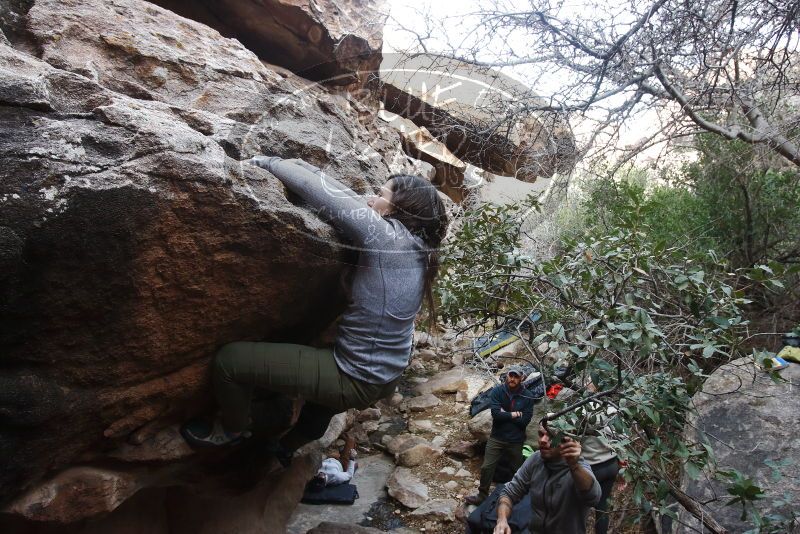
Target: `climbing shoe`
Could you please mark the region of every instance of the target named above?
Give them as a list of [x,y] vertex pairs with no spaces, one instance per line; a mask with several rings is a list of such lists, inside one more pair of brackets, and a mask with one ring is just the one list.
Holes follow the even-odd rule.
[[199,448],[203,448],[218,447],[237,444],[243,441],[250,434],[246,432],[237,433],[233,434],[225,431],[220,421],[216,419],[212,422],[201,419],[194,419],[181,426],[181,434],[189,445]]

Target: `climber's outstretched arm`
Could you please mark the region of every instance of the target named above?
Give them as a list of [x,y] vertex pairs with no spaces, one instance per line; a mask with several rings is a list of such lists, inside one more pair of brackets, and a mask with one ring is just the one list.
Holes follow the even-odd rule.
[[299,195],[318,211],[318,214],[359,244],[371,244],[380,243],[394,236],[394,228],[366,204],[366,199],[358,195],[339,181],[307,163],[300,160],[285,160],[278,157],[258,156],[249,160],[251,164],[264,168],[273,174],[293,192]]

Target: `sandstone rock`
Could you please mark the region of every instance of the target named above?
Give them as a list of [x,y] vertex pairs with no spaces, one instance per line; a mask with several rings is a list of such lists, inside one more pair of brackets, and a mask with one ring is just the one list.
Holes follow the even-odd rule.
[[389,402],[390,406],[395,407],[399,406],[403,401],[404,400],[404,396],[400,393],[398,392],[394,392],[396,393],[393,393],[389,400]]
[[369,433],[374,432],[379,429],[379,425],[377,421],[367,421],[361,424],[362,428],[365,432]]
[[[714,371],[694,399],[697,414],[685,428],[690,439],[697,438],[696,427],[716,437],[709,442],[714,451],[719,469],[737,469],[765,491],[759,510],[764,514],[775,513],[786,515],[797,508],[796,504],[800,498],[800,465],[795,461],[781,469],[782,478],[776,483],[771,470],[764,460],[800,459],[800,444],[796,436],[796,430],[800,425],[800,392],[796,386],[800,381],[800,365],[793,364],[779,373],[786,382],[775,383],[763,372],[754,367],[752,357],[744,357]],[[715,496],[726,495],[726,485],[701,474],[697,481],[684,476],[682,487],[686,493],[701,502],[708,502],[709,513],[731,532],[741,532],[753,526],[740,520],[741,507],[725,506],[726,498],[714,500]],[[678,520],[692,528],[701,529],[701,525],[690,515],[681,510]],[[785,494],[790,504],[780,505]]]
[[[213,353],[225,342],[289,337],[310,343],[346,304],[338,289],[340,272],[353,258],[332,228],[287,194],[282,184],[267,172],[238,162],[259,152],[308,159],[363,193],[373,191],[387,178],[390,160],[400,152],[398,133],[364,122],[348,99],[271,68],[236,41],[154,5],[136,0],[30,0],[14,22],[18,31],[3,31],[12,47],[0,42],[0,124],[0,320],[9,333],[0,346],[5,368],[0,396],[5,423],[0,430],[0,500],[5,502],[35,488],[46,472],[56,475],[78,462],[104,462],[111,453],[136,461],[161,454],[142,430],[166,426],[204,409],[211,397],[207,369]],[[76,507],[88,514],[107,508],[103,499]],[[145,447],[137,453],[121,445],[130,439]],[[360,149],[374,148],[366,160]]]
[[446,466],[440,470],[440,473],[446,474],[447,475],[454,476],[457,470],[452,467],[448,466]]
[[410,469],[398,466],[389,478],[387,482],[387,488],[389,495],[397,500],[406,507],[415,509],[425,504],[428,500],[428,489],[417,477],[413,475]]
[[477,443],[466,441],[458,441],[446,449],[446,454],[458,458],[471,458],[476,456],[476,447]]
[[400,465],[406,467],[415,467],[428,462],[441,455],[441,450],[435,448],[428,444],[423,443],[414,446],[403,451],[396,456],[396,462]]
[[172,425],[162,430],[151,437],[138,444],[124,443],[109,453],[110,457],[129,462],[171,461],[182,459],[195,453],[180,434],[178,425]]
[[[565,172],[573,167],[577,154],[574,138],[564,117],[554,114],[527,115],[521,118],[517,114],[507,123],[502,118],[513,103],[506,95],[530,97],[530,89],[481,69],[455,61],[447,62],[438,57],[428,57],[421,55],[411,60],[403,59],[402,69],[394,69],[389,65],[385,66],[381,94],[385,109],[412,121],[419,127],[424,127],[436,139],[442,142],[459,159],[498,175],[513,176],[524,181],[533,182],[538,177],[550,177],[556,172]],[[433,100],[399,89],[416,86],[413,77],[422,77],[418,82],[431,86],[451,87],[454,75],[463,82],[456,85],[462,94],[468,92],[461,98],[438,98]],[[489,77],[497,92],[490,96],[478,96],[488,85],[477,83],[471,96],[464,80],[481,80]]]
[[402,434],[393,437],[389,437],[386,444],[388,452],[393,455],[397,455],[410,448],[420,444],[428,444],[427,440],[419,436],[411,434]]
[[471,478],[472,474],[467,470],[462,468],[458,470],[455,474],[456,477],[463,478]]
[[492,426],[491,410],[484,410],[468,421],[468,429],[473,436],[480,442],[484,442],[487,441],[490,435]]
[[453,369],[434,376],[424,383],[420,384],[415,387],[415,391],[420,395],[435,393],[454,393],[457,391],[467,389],[467,382],[464,377],[464,369]]
[[464,364],[464,354],[461,352],[455,352],[451,358],[451,363],[455,366],[460,366]]
[[413,372],[424,372],[425,370],[425,366],[423,362],[419,360],[412,360],[409,365],[408,369]]
[[382,33],[386,11],[381,0],[347,1],[329,5],[305,0],[272,0],[256,3],[239,0],[207,1],[171,0],[153,0],[157,3],[185,17],[196,20],[214,28],[227,37],[235,38],[268,62],[283,66],[308,78],[339,86],[349,86],[354,89],[366,85],[368,73],[378,70],[381,59]]
[[356,421],[360,422],[369,421],[378,421],[381,417],[381,413],[380,409],[376,408],[369,408],[359,411],[356,417]]
[[[143,473],[115,471],[90,467],[75,467],[64,471],[15,500],[4,511],[37,521],[51,521],[65,523],[111,511],[141,488],[142,484],[138,479],[143,478]],[[87,505],[93,508],[86,509]]]
[[437,353],[433,350],[429,349],[423,349],[416,352],[416,357],[417,357],[424,361],[432,361],[437,359],[438,357]]
[[460,391],[456,392],[455,401],[459,403],[464,403],[469,402],[469,395],[467,391]]
[[421,412],[437,406],[441,404],[441,401],[435,395],[428,393],[410,399],[406,401],[406,405],[409,410],[413,412]]
[[468,193],[464,185],[464,178],[467,165],[453,155],[444,144],[435,139],[425,127],[421,127],[409,132],[401,132],[402,144],[404,150],[409,156],[427,163],[433,167],[434,175],[431,182],[454,202],[461,204]]
[[459,488],[459,486],[458,482],[451,480],[447,482],[444,484],[445,488],[451,491],[454,491]]
[[496,383],[491,379],[487,379],[485,375],[481,374],[470,374],[464,377],[467,381],[466,398],[466,402],[470,402],[480,393],[494,387]]
[[413,158],[409,158],[410,162],[412,166],[411,173],[425,178],[432,182],[435,181],[436,173],[436,168],[430,163]]
[[439,448],[443,447],[447,442],[447,438],[443,436],[435,436],[431,441],[432,445]]
[[458,501],[448,498],[446,499],[434,499],[429,501],[412,512],[410,515],[430,518],[449,522],[455,520],[455,510],[458,505]]
[[434,432],[434,423],[429,420],[413,420],[409,422],[409,430],[413,433]]

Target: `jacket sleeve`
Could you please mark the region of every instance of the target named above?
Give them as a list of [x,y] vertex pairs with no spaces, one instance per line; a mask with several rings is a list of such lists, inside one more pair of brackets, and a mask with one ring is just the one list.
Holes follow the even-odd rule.
[[533,402],[531,399],[525,398],[525,407],[521,411],[522,415],[518,418],[513,421],[517,426],[523,429],[527,427],[531,420],[533,415]]
[[509,421],[513,419],[511,413],[503,410],[502,405],[502,398],[503,394],[501,385],[494,387],[490,396],[490,400],[491,414],[494,421]]
[[361,245],[378,244],[394,237],[394,227],[368,206],[364,199],[342,183],[309,164],[298,160],[287,160],[277,157],[258,156],[248,161],[252,164],[267,170],[279,179],[287,188],[301,197],[317,211],[318,215],[340,230],[349,238]]
[[602,493],[600,486],[589,464],[581,457],[578,461],[580,466],[591,474],[593,482],[592,486],[589,490],[581,492],[576,489],[576,492],[583,503],[589,507],[595,507],[600,501]]
[[529,491],[533,474],[536,464],[541,461],[539,453],[537,452],[530,456],[517,471],[511,481],[506,484],[501,494],[509,497],[514,504],[518,503]]

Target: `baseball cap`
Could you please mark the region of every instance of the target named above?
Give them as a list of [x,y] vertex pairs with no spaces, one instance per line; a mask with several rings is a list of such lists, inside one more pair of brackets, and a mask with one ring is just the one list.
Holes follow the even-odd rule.
[[525,376],[525,374],[521,366],[519,365],[513,365],[508,368],[507,374],[515,374],[521,377]]

